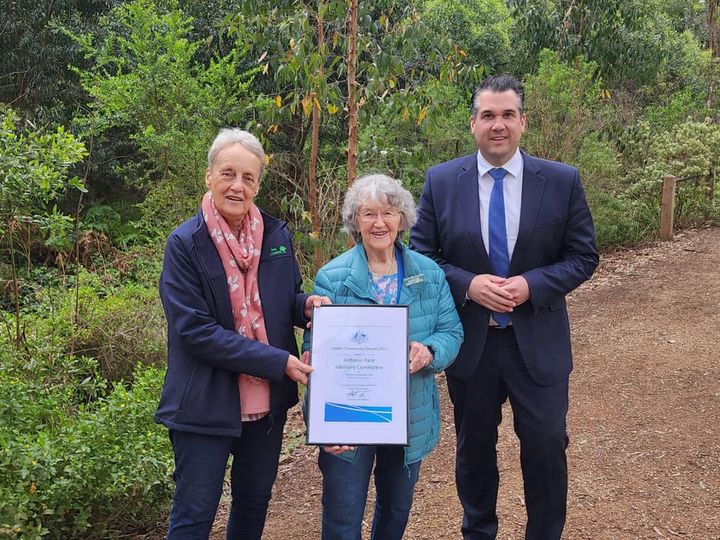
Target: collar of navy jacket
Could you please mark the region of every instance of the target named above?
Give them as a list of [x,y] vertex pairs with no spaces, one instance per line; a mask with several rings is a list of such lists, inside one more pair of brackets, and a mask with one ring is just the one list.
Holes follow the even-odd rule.
[[[521,152],[523,159],[523,180],[520,217],[518,235],[509,269],[509,276],[517,274],[513,263],[524,248],[535,226],[542,203],[542,198],[545,190],[546,178],[542,175],[537,160],[524,152]],[[487,250],[482,238],[481,228],[479,226],[480,218],[477,157],[474,153],[465,159],[461,165],[461,170],[457,177],[459,192],[464,195],[460,197],[461,215],[466,216],[465,222],[469,235],[480,255],[484,267],[491,268]]]
[[[216,248],[210,236],[201,209],[197,216],[197,226],[192,235],[194,245],[199,263],[209,284],[214,299],[219,309],[218,315],[221,326],[230,329],[234,329],[234,324],[227,284],[227,279],[223,265]],[[262,250],[260,260],[261,264],[266,255],[266,248],[269,244],[266,240],[272,237],[274,233],[286,227],[285,223],[270,216],[261,210],[264,226]]]

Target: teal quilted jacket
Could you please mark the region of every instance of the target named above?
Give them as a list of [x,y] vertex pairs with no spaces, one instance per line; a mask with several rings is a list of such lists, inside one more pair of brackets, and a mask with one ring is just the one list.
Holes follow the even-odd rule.
[[[404,279],[400,294],[400,304],[409,306],[409,339],[432,347],[434,354],[433,362],[422,370],[410,376],[409,419],[409,445],[405,451],[405,464],[414,463],[424,458],[436,445],[439,437],[440,423],[439,397],[434,375],[449,366],[456,357],[463,339],[463,330],[443,271],[433,260],[410,249],[398,242],[397,246],[401,249],[404,263]],[[316,276],[314,293],[327,296],[336,304],[369,304],[375,302],[370,293],[368,285],[368,265],[364,248],[359,243],[321,268]],[[311,337],[310,332],[306,332],[303,349],[308,350]],[[349,460],[354,458],[354,452],[345,452],[341,456]]]

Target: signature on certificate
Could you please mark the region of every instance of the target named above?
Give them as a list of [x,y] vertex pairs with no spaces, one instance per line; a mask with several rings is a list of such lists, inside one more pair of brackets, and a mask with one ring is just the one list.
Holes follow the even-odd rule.
[[351,399],[357,400],[368,399],[370,396],[370,389],[366,388],[353,388],[346,393],[346,398]]

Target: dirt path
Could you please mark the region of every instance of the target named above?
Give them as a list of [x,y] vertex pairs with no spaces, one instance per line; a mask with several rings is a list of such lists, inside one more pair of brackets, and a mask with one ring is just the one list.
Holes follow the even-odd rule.
[[[688,231],[675,241],[606,255],[595,277],[569,298],[576,368],[571,377],[568,522],[564,537],[570,539],[720,539],[720,269],[720,228]],[[423,464],[406,539],[458,539],[461,513],[454,486],[454,432],[449,401],[441,378],[443,402],[443,432],[440,445]],[[320,479],[314,449],[300,445],[284,460],[277,482],[264,536],[266,540],[320,539]],[[501,484],[498,508],[502,540],[522,539],[525,518],[517,446],[508,407],[501,427],[499,453]],[[300,430],[296,414],[289,429]],[[225,538],[220,525],[214,538]]]

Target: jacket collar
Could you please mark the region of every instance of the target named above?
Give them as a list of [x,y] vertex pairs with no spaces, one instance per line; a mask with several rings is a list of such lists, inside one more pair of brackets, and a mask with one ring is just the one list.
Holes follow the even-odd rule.
[[[521,212],[519,225],[518,236],[510,263],[509,274],[513,275],[517,273],[515,266],[518,260],[525,249],[537,221],[547,180],[541,171],[539,160],[521,150],[523,161],[523,182],[521,202]],[[472,241],[473,245],[481,260],[481,264],[486,268],[492,267],[482,237],[480,222],[477,154],[473,154],[463,159],[460,165],[461,170],[457,177],[460,197],[459,203],[460,215],[466,217],[465,222],[468,236]]]
[[[223,321],[225,327],[233,327],[231,305],[227,285],[227,278],[220,258],[210,236],[203,215],[201,208],[195,218],[195,227],[191,235],[199,264],[203,272],[224,319]],[[272,217],[261,210],[264,225],[263,240],[263,246],[267,244],[266,240],[271,238],[274,233],[286,227],[285,222]]]
[[[350,272],[342,284],[355,293],[358,297],[374,301],[374,299],[370,293],[368,284],[369,268],[366,254],[362,244],[358,243],[352,249],[352,255]],[[400,293],[400,304],[409,304],[421,288],[427,284],[420,268],[414,259],[409,256],[409,248],[396,239],[395,247],[400,249],[404,267],[404,277]]]

